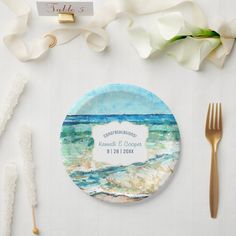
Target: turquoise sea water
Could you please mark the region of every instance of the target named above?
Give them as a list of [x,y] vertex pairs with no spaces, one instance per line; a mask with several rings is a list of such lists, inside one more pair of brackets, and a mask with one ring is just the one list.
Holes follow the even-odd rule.
[[[64,163],[69,174],[77,186],[89,193],[96,196],[100,194],[114,196],[118,193],[129,198],[143,198],[149,195],[156,190],[151,181],[158,181],[158,173],[159,169],[163,163],[171,163],[177,161],[179,154],[179,143],[180,137],[178,128],[175,120],[173,114],[121,114],[119,115],[68,115],[65,120],[62,127],[61,136],[62,151],[64,158]],[[92,150],[94,145],[94,141],[91,135],[93,126],[109,123],[113,121],[121,122],[126,121],[139,125],[146,125],[149,131],[149,135],[146,141],[146,145],[149,154],[147,162],[136,163],[126,166],[111,166],[106,163],[95,163],[92,158]],[[154,177],[152,179],[144,179],[148,176]]]

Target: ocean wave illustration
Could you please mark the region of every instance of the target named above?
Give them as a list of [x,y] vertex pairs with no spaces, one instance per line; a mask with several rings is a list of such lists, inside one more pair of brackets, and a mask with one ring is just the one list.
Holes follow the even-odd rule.
[[[166,180],[172,173],[175,165],[179,157],[180,149],[180,136],[178,127],[175,119],[172,114],[113,114],[109,115],[67,115],[62,127],[61,136],[62,151],[64,158],[64,163],[68,173],[75,184],[91,196],[104,200],[112,202],[135,202],[146,198],[155,192]],[[148,151],[148,157],[146,162],[135,162],[129,165],[123,165],[113,166],[108,163],[98,163],[93,160],[92,153],[94,142],[92,135],[92,127],[98,124],[106,124],[115,121],[121,122],[126,121],[136,124],[147,125],[149,132],[146,142],[146,147]]]
[[[85,191],[90,195],[101,199],[105,198],[105,199],[109,198],[110,202],[112,200],[111,196],[116,197],[116,202],[119,199],[126,199],[126,201],[131,201],[132,198],[134,202],[147,197],[157,190],[158,187],[162,185],[165,180],[173,171],[175,164],[179,157],[179,153],[174,153],[170,155],[168,154],[161,155],[150,159],[145,162],[139,162],[126,166],[112,166],[95,170],[85,171],[79,171],[79,167],[72,171],[70,175],[76,185]],[[118,184],[123,183],[126,181],[130,183],[127,186]],[[150,186],[155,185],[154,188],[147,188]],[[146,185],[144,189],[142,185]],[[146,177],[149,176],[149,179]]]
[[136,123],[149,124],[157,124],[162,125],[160,124],[172,125],[176,124],[176,120],[172,114],[111,114],[107,115],[67,115],[63,125],[67,125],[86,124],[91,124],[108,123],[114,121],[122,122],[123,121],[127,121]]

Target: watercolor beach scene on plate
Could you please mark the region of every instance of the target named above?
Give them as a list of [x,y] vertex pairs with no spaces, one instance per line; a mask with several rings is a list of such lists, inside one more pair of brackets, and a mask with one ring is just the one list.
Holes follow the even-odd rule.
[[179,158],[180,154],[180,133],[175,118],[169,109],[162,100],[152,93],[142,88],[131,85],[123,84],[111,84],[92,91],[82,97],[70,110],[63,123],[60,136],[63,161],[67,172],[77,186],[91,196],[107,201],[120,203],[135,202],[147,198],[159,189],[166,181],[173,172],[175,165]]

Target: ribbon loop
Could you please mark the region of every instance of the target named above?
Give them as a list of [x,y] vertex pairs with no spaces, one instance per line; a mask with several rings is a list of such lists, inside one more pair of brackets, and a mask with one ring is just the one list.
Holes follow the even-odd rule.
[[[206,18],[199,6],[190,0],[162,0],[158,1],[154,0],[110,0],[98,11],[89,24],[75,28],[62,28],[53,30],[45,34],[46,36],[30,44],[26,44],[23,39],[23,36],[26,31],[30,12],[30,7],[22,0],[0,0],[8,6],[11,11],[15,13],[16,18],[9,27],[8,33],[3,38],[5,44],[8,48],[19,60],[24,62],[37,59],[47,52],[52,47],[66,43],[81,35],[85,38],[88,47],[97,52],[105,50],[108,45],[109,38],[105,28],[108,24],[121,16],[125,16],[129,21],[128,32],[132,43],[142,58],[148,58],[153,52],[163,51],[174,56],[179,63],[189,68],[194,70],[198,69],[202,61],[206,58],[208,58],[218,65],[223,65],[225,57],[231,52],[236,34],[236,19],[222,25],[219,29],[220,39],[218,34],[208,34],[209,39],[196,37],[198,31],[205,32],[214,32],[207,29]],[[142,25],[136,24],[135,17],[154,14],[153,19]],[[184,16],[184,5],[191,9],[191,23],[187,22]],[[187,55],[188,51],[195,52],[192,56]],[[162,12],[162,16],[157,16],[156,14]],[[183,49],[187,47],[192,50]],[[166,50],[172,44],[174,45]],[[181,55],[176,54],[178,51]]]

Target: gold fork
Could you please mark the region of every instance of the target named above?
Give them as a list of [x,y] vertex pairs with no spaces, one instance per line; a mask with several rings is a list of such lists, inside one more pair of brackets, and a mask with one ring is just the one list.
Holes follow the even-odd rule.
[[208,110],[206,122],[205,133],[206,137],[210,143],[212,148],[211,166],[210,183],[210,208],[211,216],[212,218],[216,218],[218,209],[219,191],[218,170],[217,163],[217,150],[220,139],[221,141],[223,128],[222,125],[222,108],[221,103],[216,103],[216,106],[214,103],[210,103],[208,107]]

